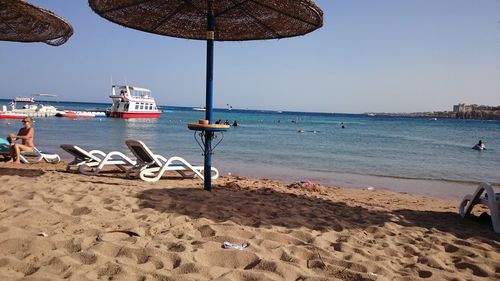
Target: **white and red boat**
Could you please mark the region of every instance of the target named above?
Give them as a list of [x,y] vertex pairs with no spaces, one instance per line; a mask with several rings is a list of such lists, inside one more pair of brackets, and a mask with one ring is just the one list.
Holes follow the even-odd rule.
[[113,101],[111,108],[105,112],[108,117],[123,118],[156,118],[160,117],[161,111],[157,107],[155,100],[151,95],[151,91],[148,89],[123,85],[112,85],[112,94],[109,96]]
[[23,119],[28,116],[27,114],[12,112],[10,112],[0,111],[0,119]]

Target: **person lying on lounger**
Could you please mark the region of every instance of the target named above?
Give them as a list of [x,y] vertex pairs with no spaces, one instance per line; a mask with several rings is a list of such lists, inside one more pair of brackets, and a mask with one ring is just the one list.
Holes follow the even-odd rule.
[[[20,155],[21,151],[33,152],[34,148],[34,129],[32,126],[33,121],[31,117],[27,117],[22,120],[24,125],[17,134],[9,134],[7,138],[10,143],[10,150],[11,158],[8,162],[20,163]],[[21,144],[15,142],[18,140],[21,140]]]

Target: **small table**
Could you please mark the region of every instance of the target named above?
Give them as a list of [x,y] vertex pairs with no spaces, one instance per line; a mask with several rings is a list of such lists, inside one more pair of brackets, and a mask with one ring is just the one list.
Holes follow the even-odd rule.
[[[228,130],[230,127],[230,125],[218,124],[206,124],[192,123],[188,123],[187,128],[194,131],[194,137],[196,141],[202,150],[204,155],[209,154],[213,154],[213,150],[220,144],[224,137],[223,132]],[[220,137],[216,134],[219,133],[221,138],[212,145],[206,149],[204,145],[205,141],[208,137],[211,141]]]
[[192,123],[188,123],[188,125],[187,125],[190,130],[199,131],[214,131],[212,132],[221,131],[225,131],[230,128],[230,125],[218,124],[206,124]]

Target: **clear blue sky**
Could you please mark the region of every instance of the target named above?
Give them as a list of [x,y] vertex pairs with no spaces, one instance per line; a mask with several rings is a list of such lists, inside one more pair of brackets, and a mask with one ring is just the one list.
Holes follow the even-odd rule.
[[[315,2],[324,10],[324,27],[305,36],[279,40],[240,42],[215,42],[215,107],[224,107],[229,104],[236,108],[355,113],[364,112],[404,112],[442,110],[450,110],[453,104],[460,102],[494,105],[500,105],[500,0],[319,0]],[[107,21],[92,12],[85,0],[30,0],[30,2],[53,11],[68,20],[74,28],[74,34],[67,43],[57,48],[40,43],[0,42],[0,98],[46,93],[56,94],[61,101],[109,102],[110,81],[151,88],[160,105],[187,106],[202,106],[205,101],[205,42],[160,36],[125,28]]]

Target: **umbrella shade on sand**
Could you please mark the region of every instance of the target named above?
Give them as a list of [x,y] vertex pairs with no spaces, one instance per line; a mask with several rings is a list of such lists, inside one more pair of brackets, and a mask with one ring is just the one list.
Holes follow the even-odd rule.
[[[213,95],[213,49],[214,41],[234,41],[276,39],[303,35],[320,28],[323,24],[323,11],[311,0],[89,0],[90,7],[99,15],[119,25],[151,33],[187,39],[207,40],[206,104],[206,120],[212,125]],[[204,164],[204,188],[209,191],[211,187],[210,173],[211,169],[211,143],[213,136],[213,132],[205,131],[204,148],[205,159]]]
[[6,41],[27,42],[43,42],[52,46],[58,46],[64,44],[73,33],[73,29],[71,25],[63,19],[50,11],[38,7],[21,0],[0,0],[0,40]]

